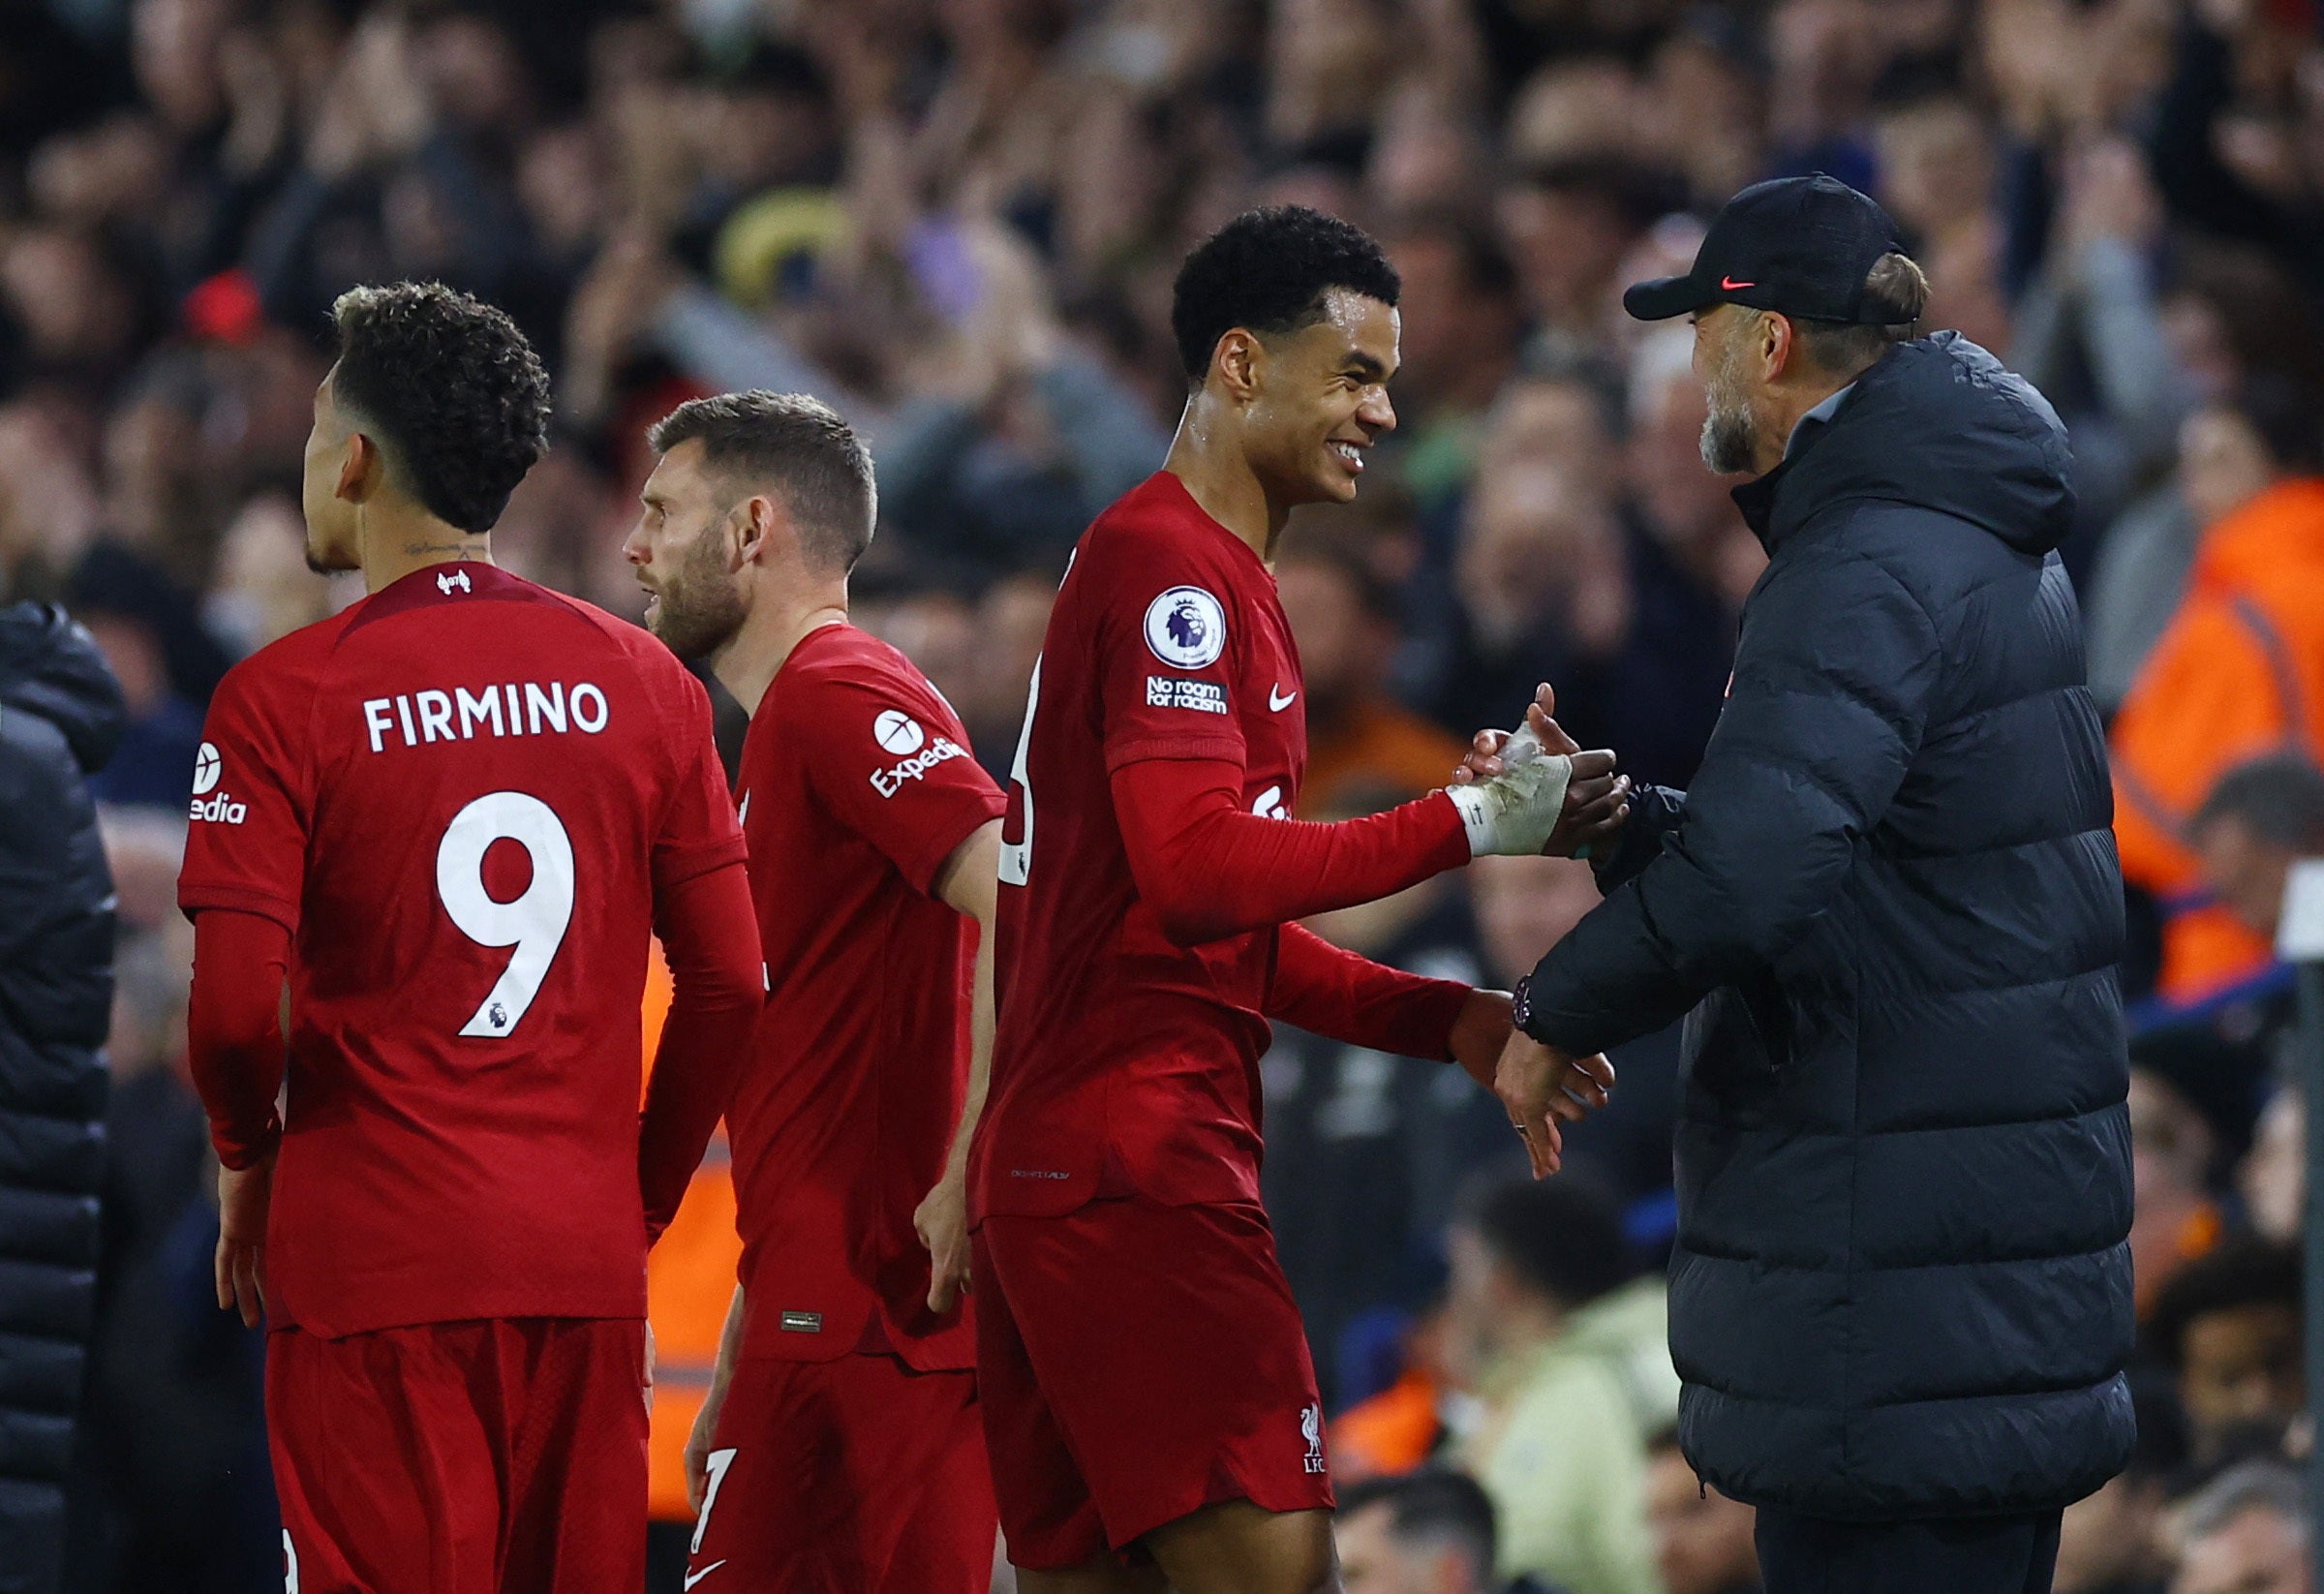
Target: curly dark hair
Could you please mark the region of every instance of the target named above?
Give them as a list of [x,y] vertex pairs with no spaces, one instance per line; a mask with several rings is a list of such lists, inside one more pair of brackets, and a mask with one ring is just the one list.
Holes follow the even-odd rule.
[[1400,294],[1400,277],[1378,243],[1356,226],[1306,207],[1288,205],[1254,209],[1234,219],[1192,251],[1181,266],[1174,288],[1173,331],[1187,382],[1197,386],[1205,380],[1219,338],[1238,326],[1267,337],[1296,331],[1323,318],[1325,293],[1338,287],[1394,307]]
[[510,318],[500,309],[440,284],[407,283],[353,288],[337,298],[332,309],[339,349],[333,380],[334,398],[373,428],[399,484],[432,513],[465,532],[482,533],[496,524],[513,490],[546,449],[550,402],[549,378],[539,358]]

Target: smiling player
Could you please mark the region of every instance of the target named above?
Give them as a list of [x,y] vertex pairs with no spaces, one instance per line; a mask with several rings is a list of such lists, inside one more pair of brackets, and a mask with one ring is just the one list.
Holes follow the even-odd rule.
[[[1457,1062],[1486,1086],[1511,1025],[1508,996],[1395,972],[1332,947],[1290,921],[1385,896],[1485,852],[1565,851],[1619,817],[1623,791],[1607,753],[1546,756],[1490,780],[1340,825],[1290,821],[1306,755],[1300,664],[1267,562],[1293,506],[1351,499],[1368,447],[1395,423],[1385,386],[1397,365],[1396,273],[1359,230],[1309,210],[1280,207],[1239,217],[1191,254],[1177,282],[1173,322],[1191,394],[1166,467],[1105,512],[1081,540],[1050,623],[1016,759],[999,868],[999,1034],[990,1106],[973,1153],[979,1385],[1005,1536],[1027,1594],[1174,1588],[1183,1594],[1306,1594],[1335,1588],[1320,1406],[1304,1335],[1259,1203],[1259,1060],[1273,1017],[1352,1044]],[[1573,1117],[1611,1083],[1601,1058],[1571,1069],[1555,1111]],[[1553,1160],[1556,1127],[1546,1112],[1518,1126]]]

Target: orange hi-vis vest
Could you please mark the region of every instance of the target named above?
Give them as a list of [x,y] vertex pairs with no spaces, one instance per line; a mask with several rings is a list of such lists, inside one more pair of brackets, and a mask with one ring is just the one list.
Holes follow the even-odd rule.
[[2253,757],[2289,750],[2316,759],[2324,744],[2324,478],[2301,477],[2278,482],[2214,524],[2204,536],[2184,598],[2119,712],[2110,734],[2116,800],[2115,826],[2124,877],[2157,898],[2165,912],[2161,996],[2176,1003],[2191,1002],[2232,987],[2268,966],[2273,948],[2210,898],[2185,828],[2225,772]]
[[[690,1522],[694,1517],[688,1501],[682,1454],[709,1388],[726,1313],[737,1282],[742,1248],[727,1148],[722,1128],[714,1140],[674,1218],[648,1256],[648,1313],[656,1343],[655,1395],[650,1425],[649,1515],[656,1520]],[[672,996],[671,978],[656,942],[644,999],[645,1063],[649,1071]]]

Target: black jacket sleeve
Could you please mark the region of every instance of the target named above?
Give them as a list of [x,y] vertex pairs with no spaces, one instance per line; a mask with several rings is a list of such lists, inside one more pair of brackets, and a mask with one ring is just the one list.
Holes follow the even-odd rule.
[[1920,742],[1940,670],[1938,633],[1924,607],[1885,567],[1826,538],[1794,552],[1758,592],[1746,615],[1730,696],[1668,841],[1544,959],[1532,976],[1530,1031],[1538,1038],[1574,1054],[1594,1053],[1663,1028],[1715,988],[1773,959],[1805,933],[1845,878],[1863,841],[1886,811]]
[[109,1010],[112,927],[111,887],[90,798],[65,738],[39,717],[0,708],[0,1021],[37,1044],[99,1046],[105,1039]]
[[1602,895],[1608,895],[1636,876],[1661,850],[1665,837],[1677,828],[1685,816],[1686,792],[1667,787],[1648,785],[1636,788],[1630,797],[1631,812],[1611,843],[1591,859]]

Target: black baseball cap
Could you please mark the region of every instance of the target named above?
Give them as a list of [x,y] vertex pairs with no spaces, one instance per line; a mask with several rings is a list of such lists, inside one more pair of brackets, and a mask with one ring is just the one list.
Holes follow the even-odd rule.
[[1873,266],[1884,254],[1904,252],[1894,221],[1877,201],[1829,174],[1768,180],[1736,193],[1713,219],[1688,274],[1638,282],[1624,291],[1623,304],[1630,317],[1657,322],[1728,302],[1811,320],[1866,324],[1889,324],[1898,319],[1894,306],[1867,301],[1863,287]]

